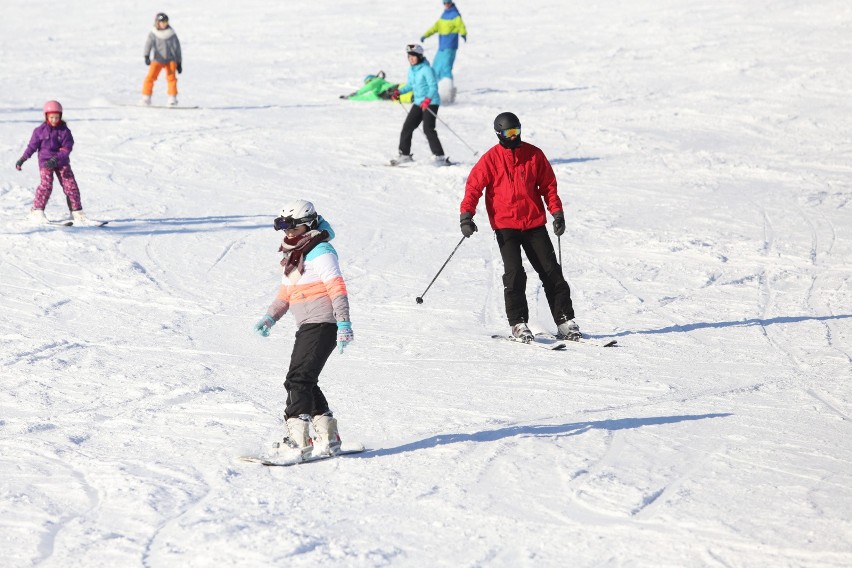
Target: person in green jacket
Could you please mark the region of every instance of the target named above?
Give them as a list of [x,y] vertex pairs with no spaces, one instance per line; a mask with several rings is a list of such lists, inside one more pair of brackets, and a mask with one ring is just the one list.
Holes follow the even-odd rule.
[[[395,90],[405,85],[392,83],[386,80],[386,76],[383,71],[379,71],[376,75],[367,75],[364,80],[364,85],[356,91],[347,95],[340,95],[340,99],[362,101],[391,100],[391,96]],[[401,100],[403,102],[410,102],[411,96],[408,96],[409,101]]]

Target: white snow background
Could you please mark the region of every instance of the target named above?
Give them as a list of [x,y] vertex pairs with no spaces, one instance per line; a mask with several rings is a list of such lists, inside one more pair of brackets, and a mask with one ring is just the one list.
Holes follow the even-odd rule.
[[[415,302],[459,241],[458,206],[475,155],[442,123],[438,134],[457,167],[433,168],[422,131],[414,136],[415,168],[381,167],[395,153],[404,113],[396,104],[339,101],[379,68],[400,82],[408,70],[403,50],[441,15],[441,2],[288,1],[80,2],[4,0],[0,30],[0,560],[2,566],[852,566],[852,392],[852,243],[852,4],[845,0],[605,0],[598,2],[474,0],[458,3],[470,33],[455,64],[458,104],[441,106],[440,118],[479,153],[493,146],[492,117],[509,109],[522,117],[524,139],[542,148],[555,168],[568,222],[560,250],[582,329],[593,337],[618,339],[615,350],[573,345],[565,352],[548,352],[489,338],[507,331],[501,289],[502,264],[481,202],[476,235],[462,243],[419,306]],[[342,355],[334,353],[320,379],[346,439],[366,443],[367,453],[297,467],[268,468],[236,460],[281,436],[285,375],[296,326],[288,315],[265,340],[251,331],[278,289],[280,235],[270,225],[284,202],[308,198],[331,223],[350,295],[355,340]],[[105,229],[31,227],[24,222],[38,179],[35,157],[18,173],[13,166],[41,118],[42,103],[59,99],[76,140],[72,161],[88,216],[111,221]],[[136,108],[145,71],[141,50],[157,10],[167,11],[184,49],[179,101],[197,111]],[[528,269],[532,330],[555,332],[538,280]],[[47,210],[49,218],[65,215],[65,197],[57,184]],[[155,103],[165,101],[165,77],[155,86]],[[431,59],[438,41],[424,42]]]

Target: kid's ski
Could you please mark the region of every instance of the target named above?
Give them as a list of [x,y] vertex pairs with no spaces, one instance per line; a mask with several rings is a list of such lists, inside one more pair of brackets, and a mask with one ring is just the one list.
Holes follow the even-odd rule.
[[340,456],[360,453],[365,451],[364,444],[349,442],[344,442],[339,452],[335,455],[323,454],[314,456],[302,457],[298,451],[294,451],[292,456],[240,456],[240,460],[245,462],[256,463],[267,466],[280,466],[284,467],[309,463],[334,458]]
[[497,339],[502,339],[516,343],[529,345],[531,346],[548,350],[563,350],[567,348],[566,343],[555,338],[543,338],[536,337],[533,341],[525,342],[520,339],[512,336],[496,334],[491,337]]
[[[573,343],[601,347],[613,347],[617,345],[617,340],[613,339],[597,339],[586,337],[580,337],[582,338],[567,340],[569,339],[562,340],[567,344]],[[547,333],[537,333],[535,335],[536,339],[542,338],[556,341],[560,341],[558,338],[551,334]]]

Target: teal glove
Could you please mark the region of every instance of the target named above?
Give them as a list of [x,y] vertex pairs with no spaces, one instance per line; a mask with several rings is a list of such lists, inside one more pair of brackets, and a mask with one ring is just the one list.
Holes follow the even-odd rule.
[[260,320],[254,325],[254,331],[260,335],[264,337],[268,337],[270,333],[271,328],[275,325],[275,321],[272,317],[267,314]]
[[337,324],[338,329],[337,338],[337,344],[339,352],[342,353],[345,347],[354,340],[354,334],[351,326],[351,322],[347,321],[338,321]]

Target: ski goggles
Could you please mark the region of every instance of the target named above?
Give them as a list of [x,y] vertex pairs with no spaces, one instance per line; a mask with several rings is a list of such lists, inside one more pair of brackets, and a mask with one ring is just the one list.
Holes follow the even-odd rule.
[[295,219],[291,217],[286,217],[280,216],[275,218],[273,224],[275,230],[287,230],[294,229],[300,225],[309,225],[312,219]]
[[521,127],[517,127],[513,128],[504,129],[497,132],[502,138],[507,139],[517,136],[520,136],[521,132]]

